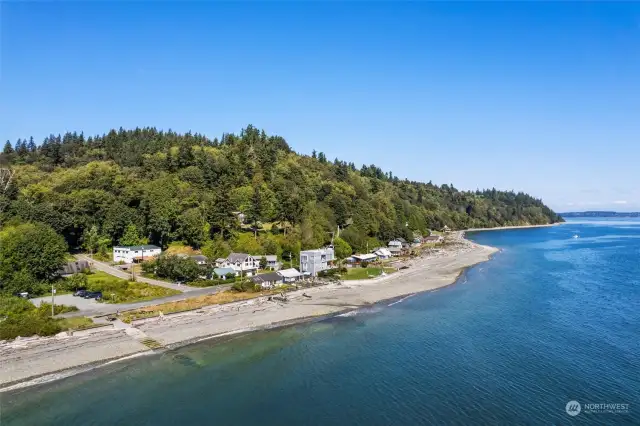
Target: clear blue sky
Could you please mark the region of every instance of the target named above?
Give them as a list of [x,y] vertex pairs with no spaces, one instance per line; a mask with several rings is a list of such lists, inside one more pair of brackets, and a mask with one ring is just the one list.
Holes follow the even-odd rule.
[[558,211],[593,209],[640,210],[640,3],[600,4],[583,2],[563,3],[306,3],[116,2],[1,2],[0,138],[13,140],[32,135],[39,141],[47,134],[76,130],[95,135],[119,127],[153,126],[217,136],[224,132],[237,132],[248,123],[285,137],[297,152],[324,151],[328,157],[377,165],[403,178],[453,184],[460,189],[491,187],[526,191],[541,198]]

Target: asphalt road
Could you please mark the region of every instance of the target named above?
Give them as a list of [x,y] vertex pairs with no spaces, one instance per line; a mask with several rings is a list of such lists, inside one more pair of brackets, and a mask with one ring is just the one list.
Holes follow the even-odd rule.
[[[72,312],[65,314],[59,315],[59,317],[92,316],[97,316],[106,315],[122,311],[160,304],[168,302],[172,302],[203,295],[215,294],[219,292],[228,290],[231,285],[220,285],[216,286],[196,289],[180,294],[151,300],[142,302],[115,304],[99,303],[92,300],[89,304],[85,303],[86,299],[84,299],[70,295],[57,296],[55,300],[55,304],[60,304],[73,305],[78,307],[79,311]],[[50,296],[44,299],[50,300]],[[64,297],[66,299],[59,300]]]
[[[131,279],[131,274],[120,269],[103,262],[98,261],[85,255],[80,254],[75,256],[76,258],[90,262],[91,267],[122,279]],[[199,288],[185,286],[154,279],[147,278],[142,276],[136,276],[136,280],[140,282],[184,292],[197,291]]]

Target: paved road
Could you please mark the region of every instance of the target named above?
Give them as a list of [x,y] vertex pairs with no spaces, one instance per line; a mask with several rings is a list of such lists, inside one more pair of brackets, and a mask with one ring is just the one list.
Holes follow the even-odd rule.
[[[155,305],[168,302],[172,302],[203,295],[215,294],[219,292],[228,290],[231,285],[220,285],[212,287],[201,288],[177,295],[169,296],[148,301],[131,303],[113,304],[99,303],[95,302],[89,306],[83,304],[84,299],[76,301],[84,306],[74,304],[72,300],[67,303],[65,298],[65,304],[75,305],[81,310],[60,315],[59,317],[92,316],[98,316],[111,314],[120,311],[135,309],[143,307]],[[56,298],[56,304],[61,303],[59,300],[60,296]],[[81,299],[71,295],[67,295],[73,299]]]
[[[111,275],[124,279],[130,279],[131,274],[120,269],[103,262],[92,259],[85,255],[80,254],[74,256],[78,259],[85,260],[89,262],[93,268]],[[152,285],[168,288],[182,292],[196,291],[199,288],[175,284],[164,281],[148,278],[141,276],[136,276],[137,281],[146,283]]]

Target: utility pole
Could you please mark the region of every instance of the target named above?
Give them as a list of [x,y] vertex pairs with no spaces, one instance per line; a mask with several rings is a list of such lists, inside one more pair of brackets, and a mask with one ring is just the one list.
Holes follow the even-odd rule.
[[54,299],[55,291],[54,284],[52,284],[52,291],[51,289],[52,294],[51,311],[51,315],[53,318],[55,314],[54,311]]

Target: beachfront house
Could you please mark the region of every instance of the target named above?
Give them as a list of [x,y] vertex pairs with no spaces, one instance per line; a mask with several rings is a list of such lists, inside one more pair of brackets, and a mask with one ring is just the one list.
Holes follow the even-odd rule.
[[162,251],[160,247],[153,245],[140,245],[138,246],[117,246],[113,247],[113,261],[116,263],[124,262],[125,263],[137,263],[154,258],[160,255]]
[[370,263],[376,261],[378,258],[376,254],[372,253],[367,253],[369,254],[358,254],[352,255],[349,259],[350,263],[355,264],[360,264],[364,262]]
[[277,272],[271,272],[267,273],[253,276],[250,279],[254,284],[259,285],[264,289],[272,288],[283,284],[283,277]]
[[297,269],[293,268],[289,268],[287,269],[279,270],[278,273],[279,274],[283,277],[283,282],[285,283],[289,283],[294,282],[300,280],[303,276]]
[[259,268],[259,261],[254,256],[244,253],[231,253],[224,261],[221,265],[216,265],[224,268],[232,268],[235,272],[237,276],[254,276]]
[[277,255],[266,255],[262,256],[254,256],[258,261],[259,264],[262,258],[266,258],[266,269],[269,269],[275,271],[279,270],[282,266],[282,265],[279,261],[278,263]]
[[390,248],[394,247],[395,248],[402,248],[402,242],[396,239],[397,240],[392,240],[388,243],[388,247]]
[[330,246],[325,248],[313,250],[300,251],[300,272],[316,277],[319,272],[333,268],[333,263],[335,259],[335,255],[333,247]]
[[379,259],[383,260],[388,259],[392,257],[392,253],[391,252],[388,248],[382,247],[373,251],[373,252],[378,258]]

